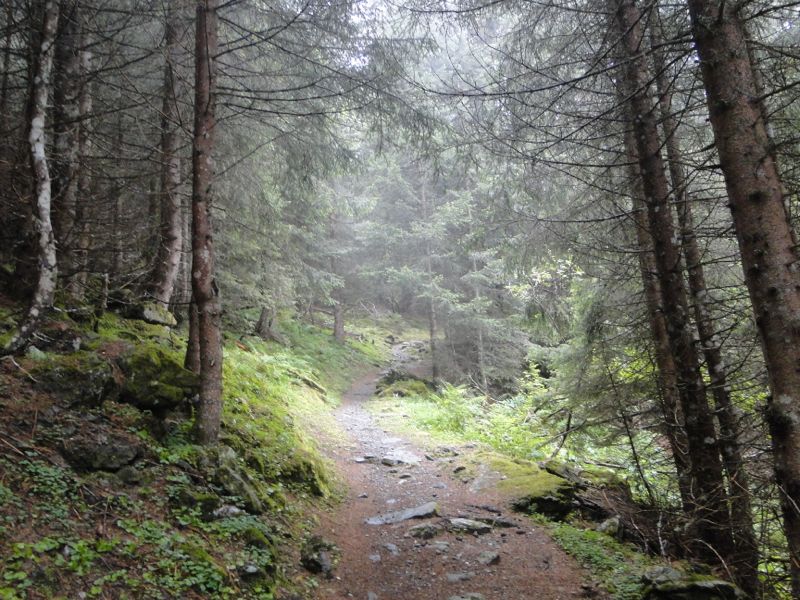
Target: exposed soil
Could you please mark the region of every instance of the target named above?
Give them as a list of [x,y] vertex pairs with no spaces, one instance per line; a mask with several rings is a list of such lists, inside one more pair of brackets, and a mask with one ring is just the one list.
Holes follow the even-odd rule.
[[[508,500],[493,488],[491,474],[462,482],[457,472],[459,455],[470,448],[433,448],[424,450],[382,428],[363,406],[374,394],[378,371],[365,375],[350,388],[335,416],[347,436],[328,451],[349,487],[347,498],[334,512],[323,515],[317,533],[338,545],[342,557],[331,579],[323,580],[315,597],[322,599],[405,600],[449,600],[473,598],[491,600],[551,600],[586,597],[603,598],[589,575],[550,540],[545,531],[523,516],[508,511]],[[369,525],[366,519],[436,501],[439,515],[423,519],[413,519],[390,525]],[[498,519],[489,533],[479,534],[448,531],[449,518]],[[443,529],[431,539],[418,539],[407,534],[412,527],[422,524],[440,525]],[[422,362],[411,366],[418,373],[425,372]],[[491,559],[496,552],[500,561],[482,565]]]

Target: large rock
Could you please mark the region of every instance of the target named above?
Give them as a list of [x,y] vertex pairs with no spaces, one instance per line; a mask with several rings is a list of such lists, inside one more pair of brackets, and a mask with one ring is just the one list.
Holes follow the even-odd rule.
[[301,563],[309,572],[317,574],[322,574],[329,578],[332,578],[332,573],[338,559],[339,552],[336,546],[332,543],[317,535],[313,535],[306,541],[301,549]]
[[117,399],[120,393],[122,380],[121,374],[115,370],[111,363],[95,355],[81,353],[61,359],[55,364],[45,362],[34,370],[40,386],[63,400],[66,404],[93,407],[100,406],[104,401]]
[[647,586],[642,600],[745,600],[746,596],[740,589],[730,582],[707,577],[686,574],[669,567],[656,567],[643,574],[642,580]]
[[365,523],[372,525],[382,525],[398,523],[404,521],[417,518],[426,518],[438,515],[438,506],[436,502],[430,502],[419,506],[399,511],[389,513],[368,518]]
[[131,353],[120,358],[118,362],[124,378],[120,392],[120,400],[142,409],[158,412],[165,412],[176,408],[183,404],[186,399],[199,393],[199,381],[197,375],[183,367],[176,357],[165,350],[153,345],[145,345],[136,349]]
[[140,303],[132,303],[126,306],[124,312],[124,316],[128,318],[141,320],[151,324],[173,327],[177,325],[177,321],[173,314],[156,302],[142,302]]
[[216,460],[216,467],[213,472],[213,480],[229,494],[241,498],[248,511],[254,513],[262,513],[266,510],[265,495],[260,488],[260,484],[248,475],[240,458],[232,448],[222,445],[217,449]]
[[131,464],[142,452],[142,444],[137,438],[122,434],[92,429],[84,429],[82,432],[64,440],[62,448],[62,453],[67,461],[78,470],[91,470],[116,471],[127,465]]

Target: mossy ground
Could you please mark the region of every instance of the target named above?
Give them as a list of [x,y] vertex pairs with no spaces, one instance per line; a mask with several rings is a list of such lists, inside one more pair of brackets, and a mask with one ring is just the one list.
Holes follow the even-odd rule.
[[[328,332],[293,320],[282,326],[292,344],[287,348],[252,337],[229,337],[225,347],[223,428],[220,448],[231,448],[230,465],[263,507],[261,514],[243,511],[216,520],[210,514],[223,506],[247,507],[247,499],[233,495],[215,479],[222,450],[210,451],[192,444],[190,415],[176,411],[157,415],[124,403],[124,396],[85,403],[88,388],[81,376],[100,366],[125,379],[121,363],[146,382],[174,385],[175,373],[164,375],[164,363],[180,365],[185,347],[184,337],[164,327],[107,315],[77,323],[62,316],[47,325],[69,330],[82,339],[80,352],[49,351],[0,364],[0,599],[33,598],[75,598],[81,592],[89,598],[273,598],[276,586],[293,587],[289,574],[306,527],[303,505],[328,498],[336,485],[327,464],[317,450],[312,431],[334,426],[329,409],[356,373],[383,357],[388,346],[365,336],[337,345]],[[140,439],[145,454],[123,473],[74,471],[62,457],[60,443],[85,422]],[[0,320],[13,322],[16,312],[4,306]]]

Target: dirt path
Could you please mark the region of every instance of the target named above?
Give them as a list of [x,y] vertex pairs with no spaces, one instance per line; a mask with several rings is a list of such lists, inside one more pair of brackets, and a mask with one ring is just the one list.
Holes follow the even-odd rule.
[[[376,370],[355,383],[346,395],[335,417],[350,439],[343,439],[330,452],[349,487],[349,495],[334,513],[323,515],[318,533],[336,544],[343,554],[332,579],[323,581],[317,599],[401,600],[518,600],[525,599],[550,600],[600,596],[590,584],[591,578],[563,553],[540,528],[521,516],[507,513],[506,501],[493,490],[476,490],[452,473],[458,466],[457,450],[443,447],[428,453],[382,429],[362,405],[373,395],[379,374]],[[372,517],[419,506],[436,501],[438,516],[379,525],[365,523]],[[449,518],[497,519],[491,530],[483,534],[452,530]],[[425,524],[441,527],[431,539],[421,539],[408,534],[413,527]]]

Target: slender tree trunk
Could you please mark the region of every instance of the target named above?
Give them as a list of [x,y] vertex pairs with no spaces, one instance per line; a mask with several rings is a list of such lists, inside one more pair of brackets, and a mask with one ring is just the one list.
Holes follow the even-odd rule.
[[692,468],[693,516],[700,539],[694,546],[698,554],[710,562],[728,561],[733,554],[727,499],[713,418],[707,402],[702,376],[690,329],[687,300],[684,286],[680,253],[677,246],[669,200],[669,189],[662,157],[654,108],[648,96],[648,66],[642,51],[641,15],[633,0],[612,0],[618,33],[621,37],[623,52],[623,74],[629,98],[650,231],[654,244],[656,265],[661,286],[662,305],[670,344],[675,362]]
[[56,251],[51,220],[51,183],[46,152],[45,125],[48,97],[51,86],[50,77],[53,63],[54,43],[59,15],[59,5],[53,0],[49,0],[44,6],[44,16],[41,27],[40,47],[29,100],[30,106],[29,140],[31,166],[35,181],[35,229],[38,235],[38,276],[34,293],[29,309],[17,332],[5,348],[5,352],[14,353],[25,347],[45,311],[52,306],[57,282],[57,268]]
[[634,224],[636,231],[639,263],[654,348],[655,361],[658,372],[659,391],[665,425],[665,433],[670,446],[676,470],[678,485],[684,510],[687,514],[692,512],[691,467],[688,455],[688,444],[680,401],[675,363],[669,341],[666,324],[661,306],[661,287],[657,275],[652,238],[650,234],[640,175],[637,165],[638,161],[633,136],[626,133],[626,144],[632,183]]
[[[82,79],[79,105],[80,123],[78,143],[78,151],[80,166],[78,173],[78,180],[75,210],[74,227],[76,234],[76,243],[71,252],[73,272],[69,275],[68,284],[69,295],[75,300],[82,301],[84,297],[88,281],[88,257],[91,238],[87,210],[92,198],[92,175],[89,162],[92,144],[90,115],[92,111],[92,105],[91,84],[89,78],[92,57],[89,50],[83,49],[80,54]],[[81,43],[84,47],[88,45],[84,38]]]
[[184,361],[184,367],[189,370],[199,375],[201,371],[200,349],[199,330],[199,317],[197,307],[193,299],[190,302],[188,311],[189,321],[189,329],[187,343],[186,355]]
[[333,307],[334,324],[333,331],[334,339],[339,342],[343,342],[346,336],[345,331],[344,312],[342,304],[336,300]]
[[767,414],[772,440],[776,481],[781,492],[785,534],[788,542],[793,595],[800,598],[800,366],[800,277],[798,273],[797,240],[790,225],[784,199],[784,188],[771,147],[754,69],[748,53],[746,31],[736,3],[713,0],[688,0],[695,43],[699,55],[711,122],[725,180],[747,285],[767,367],[771,394],[768,404]]
[[[431,358],[431,377],[435,382],[439,377],[439,369],[437,357],[436,337],[437,333],[437,322],[436,305],[434,295],[434,287],[435,283],[432,264],[432,248],[430,240],[426,240],[426,254],[425,258],[429,289],[428,319],[429,323],[429,342]],[[425,183],[423,180],[421,190],[421,199],[428,221],[431,216],[431,211]]]
[[81,102],[82,89],[81,64],[81,16],[77,0],[60,0],[60,27],[56,40],[53,77],[54,83],[54,137],[52,163],[53,178],[52,217],[58,259],[62,276],[71,277],[74,269],[73,254],[75,243],[75,215],[81,166],[80,156]]
[[217,25],[217,0],[200,0],[197,5],[194,139],[193,144],[193,167],[192,238],[193,242],[192,287],[198,314],[198,325],[200,360],[200,400],[195,423],[198,442],[202,444],[214,444],[218,439],[221,421],[222,387],[222,372],[221,305],[215,277],[215,259],[212,220],[212,186],[214,182],[213,154],[215,135],[216,58],[218,48]]
[[756,597],[759,592],[758,569],[759,559],[758,544],[755,537],[748,477],[741,452],[739,421],[727,379],[728,371],[722,356],[721,343],[714,326],[701,254],[696,237],[687,183],[683,167],[683,159],[677,137],[677,125],[671,111],[672,97],[665,75],[665,62],[661,50],[660,22],[652,23],[651,43],[655,65],[658,99],[673,192],[676,201],[681,238],[694,317],[710,381],[710,389],[715,402],[715,412],[719,426],[721,455],[728,478],[733,539],[736,549],[733,568],[738,574],[738,583],[749,596]]
[[183,15],[176,3],[171,2],[167,9],[165,36],[166,54],[161,122],[161,136],[160,149],[161,155],[159,244],[149,287],[150,293],[156,301],[167,309],[172,296],[180,265],[182,244],[182,221],[180,192],[181,178],[181,161],[178,154],[180,142],[180,119],[179,100],[184,93],[176,72],[179,64],[180,43],[183,29]]
[[8,107],[9,89],[9,81],[11,61],[11,55],[14,33],[13,20],[14,22],[13,5],[11,1],[6,1],[5,22],[6,32],[5,36],[2,66],[2,78],[0,82],[0,119],[2,119],[2,127],[0,131],[4,137],[9,135],[12,129],[12,121],[10,112]]

